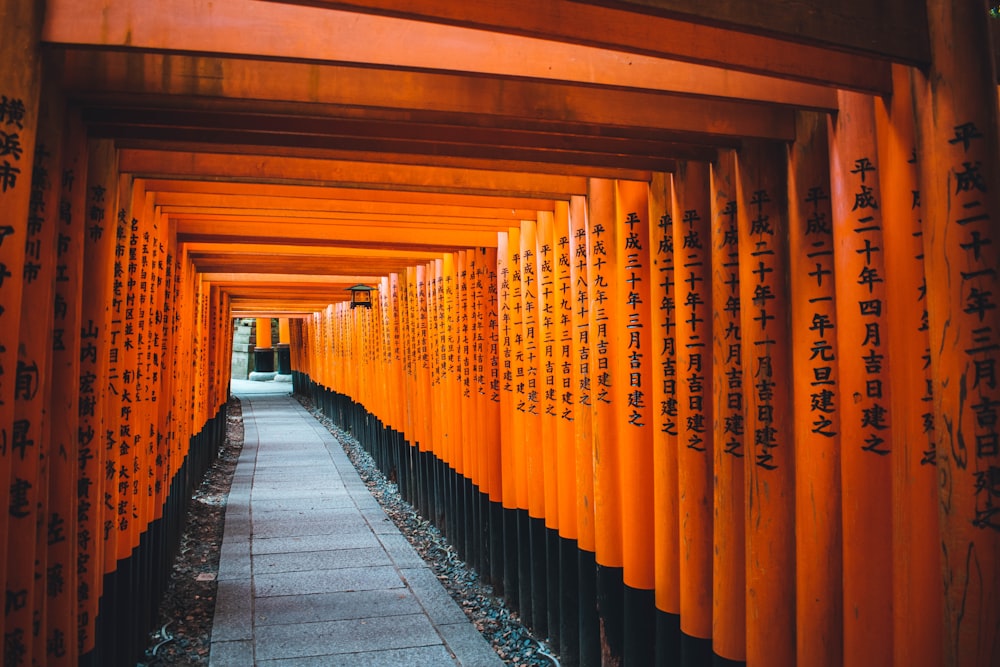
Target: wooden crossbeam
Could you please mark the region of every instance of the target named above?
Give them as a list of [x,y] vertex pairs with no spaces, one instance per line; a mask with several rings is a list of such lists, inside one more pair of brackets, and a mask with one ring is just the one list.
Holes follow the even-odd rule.
[[[929,59],[926,18],[906,0],[873,3],[862,0],[832,3],[815,0],[805,2],[753,3],[689,0],[682,3],[663,0],[628,2],[582,2],[574,0],[510,0],[500,3],[456,3],[449,0],[271,0],[283,4],[296,4],[379,14],[520,35],[669,58],[871,92],[887,92],[892,84],[887,58],[923,64]],[[866,17],[863,23],[853,17]]]

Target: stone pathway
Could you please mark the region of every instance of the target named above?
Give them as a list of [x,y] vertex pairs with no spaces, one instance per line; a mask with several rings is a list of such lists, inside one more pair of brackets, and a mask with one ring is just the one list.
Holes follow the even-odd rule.
[[335,438],[291,397],[288,383],[233,381],[233,393],[241,398],[246,439],[229,494],[218,578],[218,589],[210,658],[211,667],[245,667],[256,665],[384,667],[499,666],[503,663],[371,496]]

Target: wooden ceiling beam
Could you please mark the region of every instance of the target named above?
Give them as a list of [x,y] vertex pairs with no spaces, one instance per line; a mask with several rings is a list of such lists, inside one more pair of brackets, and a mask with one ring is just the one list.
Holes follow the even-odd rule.
[[[921,64],[929,60],[925,20],[923,29],[904,13],[914,10],[907,0],[889,0],[891,12],[878,13],[881,2],[866,0],[753,3],[712,0],[659,1],[657,7],[628,2],[564,0],[514,0],[460,3],[449,0],[271,0],[283,4],[294,4],[377,14],[591,46],[780,77],[879,94],[891,90],[891,76],[888,61],[895,52],[900,60]],[[760,10],[779,14],[768,35],[760,27]],[[815,17],[835,14],[837,21],[830,29]],[[799,27],[805,25],[818,34],[804,37]],[[859,40],[857,20],[868,18]],[[905,36],[894,36],[900,17]],[[758,10],[760,4],[775,5],[770,9]],[[866,54],[853,52],[862,47]],[[893,35],[882,43],[880,38]]]
[[441,219],[454,218],[471,221],[481,219],[516,221],[536,218],[538,209],[491,207],[476,207],[457,205],[383,202],[356,200],[322,199],[251,194],[225,194],[190,192],[156,192],[154,188],[148,190],[154,192],[155,202],[164,212],[187,211],[192,207],[223,212],[236,213],[272,210],[307,212],[318,214],[342,214],[382,216],[410,215]]
[[554,202],[548,199],[528,198],[517,198],[490,194],[480,195],[397,190],[329,187],[316,186],[175,179],[147,179],[145,183],[147,191],[159,197],[161,193],[184,194],[204,194],[230,196],[264,196],[328,202],[332,200],[354,203],[378,205],[429,206],[454,206],[470,210],[487,209],[487,217],[503,217],[489,213],[493,208],[502,209],[538,211],[554,211]]
[[590,86],[556,81],[514,80],[441,72],[412,72],[380,67],[330,65],[138,52],[68,51],[61,62],[65,87],[84,98],[99,92],[252,100],[261,102],[305,102],[363,114],[369,109],[393,110],[426,118],[457,118],[486,127],[502,127],[516,121],[535,125],[546,122],[642,128],[653,136],[660,129],[701,136],[787,140],[794,139],[794,109],[734,99],[699,97],[686,94]]
[[[419,71],[461,71],[483,76],[572,82],[589,85],[623,87],[688,93],[693,95],[740,98],[815,108],[832,108],[836,103],[833,89],[772,78],[758,73],[728,72],[722,68],[614,49],[497,31],[489,32],[465,27],[348,11],[327,11],[308,7],[270,4],[251,0],[228,0],[224,3],[193,3],[188,0],[159,0],[153,3],[136,0],[49,0],[42,39],[53,44],[301,61],[374,65]],[[659,37],[664,42],[672,41],[675,33],[691,28],[679,23]],[[606,30],[608,26],[597,24],[593,27]]]
[[[301,158],[313,160],[339,162],[368,162],[382,164],[405,165],[432,169],[437,168],[486,171],[521,172],[571,177],[600,178],[646,181],[650,180],[652,171],[671,172],[675,171],[675,160],[665,159],[657,163],[655,170],[633,168],[628,166],[605,166],[561,163],[552,161],[546,162],[533,162],[491,159],[484,157],[461,157],[407,153],[363,152],[310,148],[290,148],[282,146],[258,146],[197,142],[180,142],[173,140],[132,140],[119,138],[116,142],[117,147],[124,150],[147,150],[249,156],[264,156],[280,158]],[[701,153],[717,154],[715,149]]]
[[544,174],[443,168],[407,165],[262,156],[124,149],[119,151],[119,168],[121,172],[147,178],[197,177],[203,179],[266,183],[307,184],[340,187],[360,186],[366,188],[405,189],[421,191],[465,193],[502,193],[507,195],[563,199],[575,194],[586,194],[587,178]]

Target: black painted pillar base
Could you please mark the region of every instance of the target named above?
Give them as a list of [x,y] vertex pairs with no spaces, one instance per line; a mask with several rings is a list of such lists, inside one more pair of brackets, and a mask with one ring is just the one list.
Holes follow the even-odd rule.
[[286,343],[279,343],[276,348],[277,352],[277,373],[283,375],[290,375],[292,371],[291,369],[290,344]]
[[535,606],[532,594],[532,582],[531,519],[526,509],[519,509],[515,512],[517,516],[517,560],[520,607],[520,619],[523,624],[530,628],[534,627],[533,611]]
[[654,661],[655,649],[655,594],[653,590],[638,589],[624,585],[624,665],[652,665]]
[[579,667],[601,667],[601,642],[600,625],[597,604],[597,568],[594,552],[579,550],[578,555],[578,592],[579,604],[578,608],[579,659]]
[[519,614],[521,609],[519,556],[518,525],[518,511],[514,508],[503,508],[503,582],[506,598],[511,608]]
[[560,602],[560,536],[556,529],[546,527],[546,588],[547,598],[546,607],[548,615],[547,620],[548,636],[550,645],[557,649],[561,645]]
[[746,661],[739,661],[726,658],[713,653],[712,656],[712,667],[746,667]]
[[559,605],[560,609],[559,622],[559,642],[560,662],[563,667],[577,667],[579,663],[579,582],[578,541],[559,537]]
[[622,567],[610,567],[597,564],[597,603],[601,633],[602,657],[604,664],[619,665],[624,655],[624,594],[623,571]]
[[255,368],[255,372],[267,373],[275,371],[274,354],[273,348],[255,348],[254,354]]
[[655,666],[660,667],[675,667],[680,664],[681,643],[680,616],[662,611],[658,609],[655,612],[656,643],[655,648]]
[[508,513],[504,509],[501,503],[491,500],[489,504],[490,521],[489,525],[490,581],[494,589],[495,594],[502,597],[508,597],[507,583],[504,574],[505,568],[504,531],[505,518]]
[[703,667],[711,665],[713,660],[712,643],[710,638],[701,638],[688,635],[682,631],[681,636],[681,667]]
[[529,517],[532,611],[531,626],[537,636],[542,637],[548,637],[548,615],[547,608],[548,596],[547,573],[547,531],[543,518]]

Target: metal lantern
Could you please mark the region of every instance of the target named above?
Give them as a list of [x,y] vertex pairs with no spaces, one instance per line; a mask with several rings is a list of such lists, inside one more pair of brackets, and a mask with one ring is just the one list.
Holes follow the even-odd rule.
[[361,284],[353,286],[346,289],[351,292],[351,307],[363,307],[372,308],[372,301],[371,292],[375,290],[376,288]]

